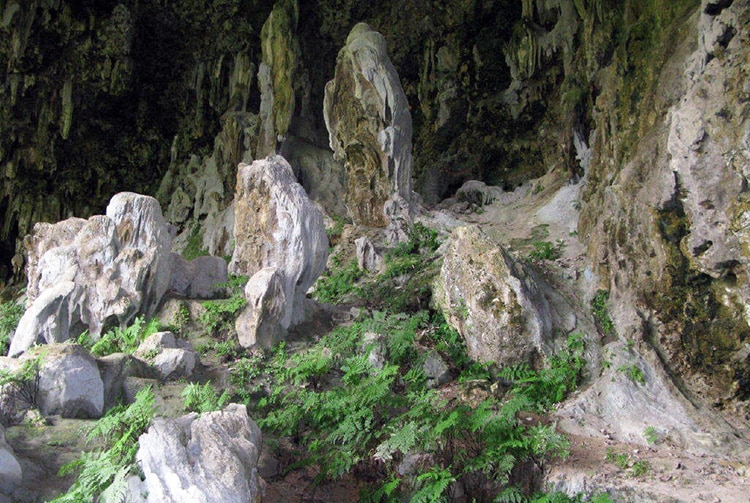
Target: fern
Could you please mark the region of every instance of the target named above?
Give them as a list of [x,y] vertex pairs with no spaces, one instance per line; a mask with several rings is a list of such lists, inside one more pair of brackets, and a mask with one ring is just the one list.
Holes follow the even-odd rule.
[[526,499],[523,494],[518,488],[512,486],[504,488],[500,494],[492,501],[495,503],[526,503]]
[[93,342],[87,331],[83,333],[77,338],[77,342],[90,349],[91,353],[97,356],[103,356],[114,353],[133,353],[144,339],[159,331],[160,327],[158,319],[153,319],[146,322],[144,317],[136,317],[132,324],[124,329],[117,327],[107,332],[97,341]]
[[138,438],[150,425],[154,412],[154,395],[150,387],[146,387],[137,393],[134,403],[127,407],[122,406],[113,408],[101,419],[97,422],[88,435],[89,440],[97,437],[103,439],[106,446],[106,450],[82,454],[80,458],[64,465],[58,475],[63,476],[73,473],[79,472],[76,481],[66,493],[55,498],[51,503],[86,503],[98,501],[107,502],[124,502],[124,492],[126,488],[126,479],[135,469],[134,461],[138,446]]
[[447,501],[447,497],[445,493],[449,486],[456,481],[449,468],[432,467],[430,470],[418,476],[417,481],[422,486],[411,498],[411,503],[435,503]]
[[180,395],[183,400],[183,405],[187,410],[195,412],[202,413],[219,410],[229,401],[231,397],[228,391],[225,391],[220,395],[213,387],[210,382],[206,382],[202,387],[200,384],[192,383],[188,384],[183,390]]

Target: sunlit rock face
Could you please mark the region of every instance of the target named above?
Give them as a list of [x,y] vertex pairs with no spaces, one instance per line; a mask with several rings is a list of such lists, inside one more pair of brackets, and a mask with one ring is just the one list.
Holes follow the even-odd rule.
[[335,76],[326,86],[324,105],[324,116],[334,157],[343,161],[349,178],[345,200],[355,224],[385,227],[393,220],[383,212],[386,201],[398,201],[399,212],[407,211],[411,195],[412,155],[412,122],[407,100],[400,83],[398,75],[388,56],[385,39],[366,24],[360,23],[353,28],[344,47],[338,54]]
[[[262,298],[272,301],[265,293],[257,291],[263,283],[265,290],[272,288],[278,291],[278,295],[272,295],[274,303],[283,294],[283,308],[274,316],[281,331],[299,323],[304,317],[304,301],[306,292],[324,269],[328,252],[328,243],[322,216],[314,204],[310,201],[301,185],[296,182],[290,166],[282,156],[273,156],[247,165],[241,164],[239,168],[235,201],[235,249],[229,271],[251,277],[245,292],[251,291],[252,300],[247,309],[254,310],[264,309],[255,301]],[[253,341],[256,336],[244,334],[249,327],[240,325],[240,340]],[[275,268],[275,275],[267,275],[267,268]]]
[[152,197],[131,193],[121,193],[112,197],[105,216],[98,215],[86,220],[73,218],[53,224],[36,224],[34,233],[26,239],[28,287],[28,309],[20,321],[12,341],[9,356],[19,355],[35,343],[61,342],[86,330],[96,338],[106,325],[127,326],[137,315],[152,316],[170,286],[172,277],[172,263],[170,255],[172,236],[157,201]]

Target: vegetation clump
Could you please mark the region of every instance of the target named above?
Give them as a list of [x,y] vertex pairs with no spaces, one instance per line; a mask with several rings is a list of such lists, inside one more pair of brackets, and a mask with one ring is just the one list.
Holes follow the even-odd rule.
[[[348,326],[337,328],[304,351],[291,354],[283,343],[264,359],[254,360],[251,374],[254,387],[244,397],[256,394],[262,398],[247,403],[255,410],[262,429],[293,438],[305,453],[301,462],[316,464],[322,479],[338,478],[356,469],[375,470],[385,482],[363,495],[363,501],[396,501],[408,496],[414,501],[440,501],[454,483],[462,483],[478,501],[491,501],[504,491],[513,491],[513,473],[517,466],[567,454],[567,440],[548,425],[520,421],[521,411],[545,411],[574,388],[583,367],[581,338],[572,337],[565,352],[549,360],[549,368],[537,372],[521,365],[492,377],[487,369],[470,361],[461,337],[438,316],[422,310],[412,315],[377,312]],[[503,398],[489,395],[476,405],[459,398],[448,399],[440,390],[428,388],[423,364],[428,351],[436,351],[452,362],[451,374],[466,381],[478,378],[490,381],[511,377],[515,380]],[[406,457],[420,452],[430,459],[412,478],[401,478],[397,467]],[[364,336],[369,333],[385,334],[383,349]],[[386,354],[381,364],[374,364],[371,355],[375,350]],[[237,383],[250,383],[250,376],[231,378]]]
[[96,501],[123,501],[126,493],[128,476],[137,472],[135,457],[138,447],[138,437],[147,430],[153,418],[155,397],[151,387],[146,387],[137,393],[135,400],[131,405],[113,407],[103,418],[99,419],[86,437],[90,440],[98,439],[103,442],[105,447],[81,455],[79,459],[65,465],[60,470],[60,476],[77,473],[77,479],[66,493],[54,499],[51,503],[92,503]]
[[135,319],[133,324],[123,329],[118,327],[113,328],[101,336],[98,340],[94,340],[87,331],[81,334],[75,341],[85,347],[94,355],[99,357],[115,353],[128,353],[132,354],[147,337],[159,331],[160,327],[158,319],[152,319],[147,322],[144,317],[140,316]]

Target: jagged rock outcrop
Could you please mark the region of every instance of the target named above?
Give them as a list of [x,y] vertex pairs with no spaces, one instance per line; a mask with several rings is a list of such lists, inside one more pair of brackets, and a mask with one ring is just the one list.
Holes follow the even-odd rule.
[[168,221],[184,231],[175,238],[174,249],[181,252],[189,247],[202,250],[208,255],[223,256],[230,255],[234,212],[231,206],[236,178],[236,165],[241,162],[252,162],[253,150],[258,127],[258,116],[250,112],[232,110],[221,117],[222,128],[213,141],[213,150],[210,155],[203,157],[193,154],[188,160],[181,162],[174,158],[169,170],[161,181],[157,196],[165,209],[164,214]]
[[150,503],[182,503],[187,501],[201,503],[220,502],[235,503],[260,503],[263,480],[257,475],[257,466],[261,445],[261,432],[255,423],[249,418],[244,405],[231,404],[222,411],[205,413],[200,416],[194,413],[177,419],[157,418],[147,432],[140,437],[137,459],[144,476],[143,487],[148,495],[145,499],[138,494],[129,494],[133,501],[146,501]]
[[[338,54],[335,76],[326,86],[324,109],[325,122],[329,132],[330,144],[336,158],[344,162],[348,179],[345,201],[355,224],[370,226],[384,227],[402,215],[409,222],[412,181],[412,122],[408,103],[400,83],[398,75],[388,56],[385,39],[366,24],[360,22],[351,30],[345,46]],[[385,215],[384,208],[387,201],[391,201],[390,215]]]
[[85,220],[75,218],[52,224],[38,224],[33,234],[26,239],[28,288],[28,309],[20,321],[10,346],[9,356],[18,355],[36,343],[61,342],[86,330],[96,338],[106,325],[126,325],[140,314],[151,317],[170,286],[172,278],[172,263],[170,255],[172,236],[155,198],[131,193],[119,193],[111,199],[105,216],[95,216]]
[[454,326],[464,338],[469,355],[478,361],[509,365],[520,362],[532,363],[537,356],[544,352],[545,340],[552,334],[551,319],[546,301],[537,289],[533,277],[520,262],[515,261],[499,244],[493,241],[476,226],[467,226],[454,229],[446,251],[440,275],[436,282],[434,298],[450,324]]
[[280,153],[291,165],[300,183],[305,189],[311,199],[322,206],[326,213],[330,216],[337,216],[341,218],[347,218],[348,213],[344,199],[341,195],[346,193],[347,183],[346,172],[342,163],[334,158],[333,153],[326,148],[319,147],[301,138],[291,137],[284,142],[281,148]]
[[14,488],[18,486],[22,481],[23,475],[21,466],[14,454],[14,452],[10,445],[6,442],[4,427],[0,423],[0,501],[2,501],[2,496],[11,494]]
[[[587,237],[589,253],[611,292],[615,322],[621,338],[641,342],[639,349],[654,368],[666,367],[665,384],[674,383],[673,393],[688,401],[687,411],[703,415],[702,403],[717,404],[750,397],[750,361],[743,341],[750,335],[750,275],[750,225],[747,185],[750,178],[750,130],[747,74],[750,7],[747,2],[706,2],[681,21],[681,34],[670,46],[666,64],[655,75],[653,88],[669,92],[644,91],[643,100],[649,112],[634,115],[627,126],[614,119],[618,111],[598,107],[618,94],[623,84],[608,67],[603,73],[594,121],[598,130],[583,200],[579,233]],[[721,428],[720,422],[708,428]]]
[[[276,295],[272,299],[256,288],[260,283],[283,292],[283,307],[278,315],[278,330],[282,332],[301,321],[305,313],[304,301],[306,292],[324,269],[328,252],[328,243],[322,216],[317,208],[308,198],[303,188],[295,181],[291,167],[281,156],[275,156],[247,165],[242,164],[239,168],[235,201],[235,251],[230,264],[231,272],[250,276],[246,291],[251,291],[252,299],[247,309],[263,311],[264,307],[252,305],[259,299],[273,303],[278,301]],[[237,327],[242,330],[241,339],[247,341],[260,339],[246,332],[252,326],[264,326],[243,323]],[[272,282],[262,270],[275,267],[278,278]],[[247,314],[240,318],[246,320]]]

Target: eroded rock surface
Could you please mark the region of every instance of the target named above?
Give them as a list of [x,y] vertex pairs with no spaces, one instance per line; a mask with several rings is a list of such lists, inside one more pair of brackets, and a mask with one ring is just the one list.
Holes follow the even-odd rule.
[[[253,276],[266,268],[275,268],[283,295],[283,306],[278,316],[278,327],[281,332],[298,323],[304,318],[304,301],[306,292],[324,269],[328,251],[328,243],[322,216],[317,208],[308,198],[303,188],[296,182],[290,165],[281,156],[274,156],[239,167],[235,208],[235,251],[230,264],[230,272],[250,276],[248,287],[256,290],[261,281]],[[266,293],[256,292],[247,309],[254,309],[255,300],[266,297]],[[247,341],[258,338],[254,335],[240,333],[240,338]],[[263,281],[266,286],[272,286],[273,282]]]
[[412,122],[407,100],[400,83],[398,75],[388,56],[385,39],[366,24],[360,22],[352,30],[343,49],[339,52],[334,79],[325,86],[324,115],[334,156],[344,162],[348,178],[345,200],[355,224],[384,227],[391,223],[391,218],[384,214],[384,206],[387,200],[398,200],[401,207],[407,207],[411,199],[412,153]]
[[[201,503],[220,502],[235,503],[260,503],[262,479],[256,473],[261,444],[261,431],[249,417],[243,405],[231,404],[222,411],[205,413],[200,416],[192,414],[175,419],[157,418],[147,432],[140,437],[137,459],[145,477],[143,484],[148,494],[146,501],[156,503],[183,503],[187,501]],[[145,501],[136,494],[132,497],[136,501]]]
[[85,220],[75,218],[53,224],[37,223],[33,234],[26,239],[28,287],[27,311],[22,318],[12,340],[9,355],[18,355],[36,343],[61,342],[86,330],[94,337],[99,335],[106,324],[126,326],[139,314],[151,317],[170,286],[172,274],[170,252],[172,237],[155,198],[131,193],[119,193],[111,199],[105,216],[95,216]]
[[545,299],[538,291],[532,276],[497,243],[493,241],[476,226],[466,226],[454,230],[444,258],[443,266],[435,288],[435,300],[449,322],[457,329],[464,339],[470,356],[479,361],[508,365],[520,362],[531,363],[537,354],[542,352],[545,339],[551,334],[550,317]]

